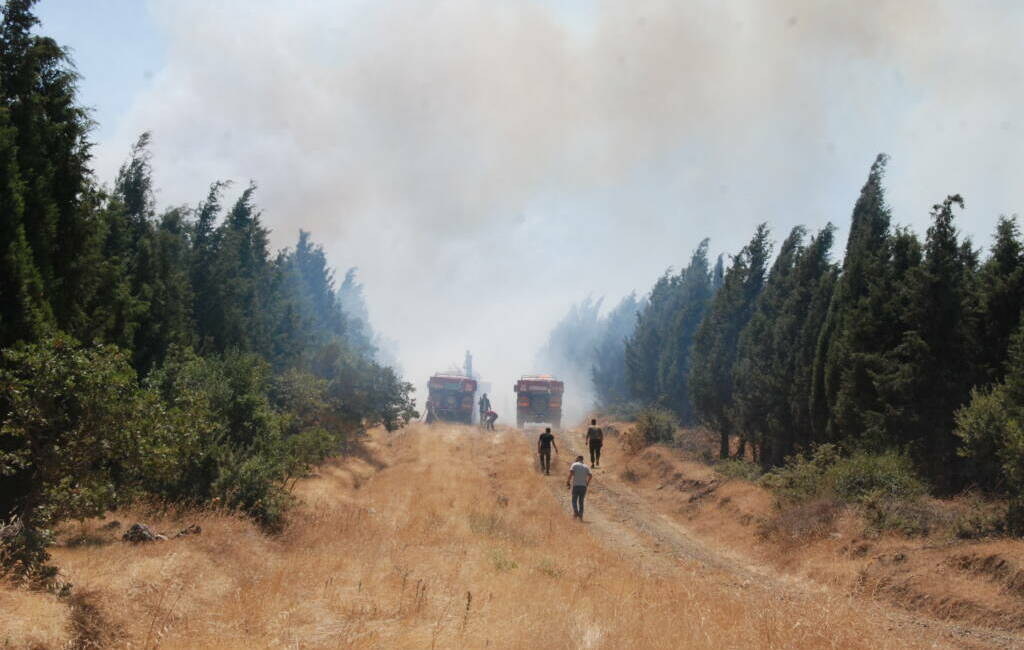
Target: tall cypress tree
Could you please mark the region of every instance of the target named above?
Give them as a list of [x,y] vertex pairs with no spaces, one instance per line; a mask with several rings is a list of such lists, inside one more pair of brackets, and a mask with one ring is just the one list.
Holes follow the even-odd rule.
[[793,428],[787,400],[781,398],[789,392],[793,379],[793,345],[798,329],[798,314],[788,311],[788,304],[797,290],[795,273],[805,234],[803,226],[796,226],[784,242],[769,274],[763,290],[755,301],[752,316],[741,332],[737,342],[736,359],[732,370],[734,391],[729,418],[760,450],[760,461],[766,466],[776,463],[776,454],[793,443],[783,437],[791,434]]
[[771,247],[768,240],[769,232],[766,224],[760,224],[751,241],[741,250],[725,273],[721,289],[715,294],[707,313],[696,333],[691,358],[690,394],[698,419],[720,434],[720,456],[724,458],[729,456],[729,440],[735,429],[730,410],[733,397],[733,369],[739,335],[751,317],[755,301],[763,286]]
[[679,275],[674,285],[666,319],[664,341],[658,362],[657,391],[662,404],[676,413],[682,424],[693,424],[695,419],[689,393],[690,355],[695,334],[703,318],[712,294],[711,279],[707,254],[709,240],[705,238],[694,252],[688,265]]
[[786,308],[787,312],[796,314],[800,321],[793,347],[793,379],[788,395],[793,427],[791,448],[787,442],[778,448],[772,462],[777,463],[780,459],[800,449],[807,449],[815,440],[815,433],[821,430],[819,424],[825,420],[824,414],[815,410],[818,405],[814,400],[816,384],[821,378],[815,371],[815,360],[820,336],[825,322],[839,272],[837,267],[830,259],[835,229],[831,223],[814,235],[798,260],[794,279],[799,289]]
[[625,350],[626,379],[631,395],[640,402],[650,404],[657,402],[660,396],[659,391],[658,371],[665,340],[665,331],[672,309],[676,289],[679,282],[679,276],[667,271],[656,282],[646,302],[646,306],[637,317],[637,323],[632,335],[626,343]]
[[628,338],[634,329],[638,315],[642,310],[642,304],[637,299],[635,293],[630,293],[605,317],[594,352],[594,359],[591,372],[597,405],[604,408],[612,407],[627,402],[630,398],[626,375],[625,345]]
[[0,36],[0,103],[9,111],[6,120],[13,129],[18,176],[21,180],[21,221],[26,241],[53,312],[59,322],[67,321],[75,311],[81,297],[76,287],[82,276],[92,272],[87,248],[96,242],[91,232],[95,225],[81,213],[80,197],[90,191],[88,166],[90,145],[87,136],[92,124],[85,109],[76,104],[77,76],[64,49],[50,38],[32,34],[32,28],[39,23],[31,10],[36,0],[11,0],[4,5]]
[[206,197],[195,209],[196,220],[192,227],[189,277],[193,293],[193,305],[192,312],[196,325],[197,346],[201,352],[212,351],[216,349],[215,339],[217,332],[216,318],[217,314],[216,298],[217,294],[216,279],[214,275],[214,264],[216,259],[220,233],[218,227],[222,209],[221,203],[223,190],[231,184],[223,181],[218,181],[211,184]]
[[9,121],[9,110],[0,105],[0,279],[0,348],[19,340],[35,340],[54,327],[54,318],[25,233],[24,218],[24,183],[20,177],[17,159],[16,131]]
[[732,409],[737,426],[760,444],[759,460],[765,468],[781,464],[785,457],[810,444],[813,436],[810,394],[813,378],[813,361],[818,337],[828,306],[836,273],[835,267],[829,260],[834,228],[829,224],[804,246],[804,228],[796,226],[783,244],[764,289],[756,303],[754,314],[740,336],[734,373],[735,392]]
[[1016,219],[1001,217],[998,222],[990,256],[982,266],[978,274],[979,330],[979,362],[986,382],[1000,382],[1005,375],[1005,365],[1011,336],[1021,321],[1021,314],[1024,309],[1024,245]]
[[252,200],[256,185],[251,184],[237,200],[216,233],[216,243],[209,276],[209,283],[203,288],[202,301],[210,310],[207,325],[214,350],[222,352],[231,349],[256,352],[269,358],[275,317],[279,312],[274,281],[274,270],[269,255],[268,231],[263,227]]
[[854,207],[844,261],[819,340],[814,372],[816,376],[812,398],[815,412],[825,414],[824,429],[818,437],[824,439],[856,438],[862,436],[871,425],[865,418],[866,413],[879,411],[881,405],[871,376],[881,369],[882,355],[897,344],[900,336],[890,300],[896,277],[892,271],[892,242],[890,238],[890,213],[885,201],[882,183],[888,157],[880,153],[872,165],[868,178]]
[[903,334],[901,342],[885,355],[885,364],[875,380],[883,407],[874,415],[885,424],[888,442],[917,449],[923,468],[935,481],[940,490],[948,491],[956,486],[956,439],[953,433],[955,411],[968,400],[974,374],[974,356],[971,344],[970,316],[967,312],[969,293],[966,269],[970,268],[972,253],[960,244],[954,225],[953,206],[964,206],[961,197],[957,194],[934,206],[932,213],[933,223],[927,233],[923,262],[910,270],[903,288],[902,312]]

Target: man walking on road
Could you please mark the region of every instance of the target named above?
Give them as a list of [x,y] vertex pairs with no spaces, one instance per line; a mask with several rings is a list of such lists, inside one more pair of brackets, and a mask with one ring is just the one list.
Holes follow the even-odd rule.
[[550,475],[551,457],[551,450],[553,446],[555,451],[558,452],[550,426],[539,436],[538,443],[538,452],[540,459],[541,468],[546,475]]
[[603,444],[603,432],[601,428],[596,426],[596,419],[591,419],[591,425],[586,432],[586,441],[590,451],[591,467],[598,467],[600,464],[601,449]]
[[571,499],[574,517],[583,520],[584,505],[584,501],[588,486],[592,478],[592,472],[585,464],[583,456],[577,456],[576,461],[570,468],[566,486],[571,488]]

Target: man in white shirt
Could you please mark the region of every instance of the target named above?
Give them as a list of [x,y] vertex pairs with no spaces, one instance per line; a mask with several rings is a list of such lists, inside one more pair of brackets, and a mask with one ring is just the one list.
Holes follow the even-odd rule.
[[576,457],[576,461],[571,465],[567,479],[567,487],[571,487],[571,498],[574,517],[583,521],[584,501],[588,486],[592,478],[592,472],[584,462],[584,457],[581,455]]

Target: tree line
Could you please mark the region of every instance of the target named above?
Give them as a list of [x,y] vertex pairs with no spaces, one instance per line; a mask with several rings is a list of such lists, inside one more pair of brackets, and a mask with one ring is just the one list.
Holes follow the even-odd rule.
[[193,504],[214,503],[247,512],[270,528],[279,527],[289,499],[288,483],[316,461],[347,447],[364,428],[381,424],[393,430],[416,416],[412,386],[375,359],[374,337],[354,269],[338,285],[323,249],[301,230],[295,247],[273,253],[251,183],[229,201],[230,184],[216,181],[197,205],[156,209],[148,134],[141,135],[110,187],[99,182],[90,168],[91,118],[75,97],[78,77],[64,48],[37,32],[32,0],[9,0],[4,4],[0,37],[0,526],[7,522],[0,550],[0,571],[40,566],[54,525],[64,519],[98,515],[140,496]]
[[759,225],[746,245],[734,255],[710,264],[707,239],[698,246],[685,269],[659,277],[643,306],[637,309],[632,331],[609,346],[623,362],[620,373],[604,374],[606,351],[580,357],[594,369],[593,379],[601,408],[618,408],[630,403],[668,408],[684,426],[704,425],[720,436],[719,456],[748,456],[767,470],[824,443],[835,443],[850,451],[897,452],[907,456],[938,493],[949,494],[973,485],[1008,494],[1016,504],[1024,484],[1024,355],[1024,245],[1016,218],[1000,217],[987,256],[955,229],[955,212],[965,204],[959,195],[950,195],[931,209],[931,223],[924,238],[893,224],[883,185],[887,156],[877,156],[853,210],[845,254],[839,263],[832,260],[835,229],[831,224],[812,234],[800,225],[789,232],[775,253],[768,224]]

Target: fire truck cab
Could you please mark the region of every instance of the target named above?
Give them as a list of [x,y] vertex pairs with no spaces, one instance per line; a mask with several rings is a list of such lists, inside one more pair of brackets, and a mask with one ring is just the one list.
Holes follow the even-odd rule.
[[436,416],[442,420],[472,424],[475,393],[477,389],[477,381],[469,377],[453,374],[436,373],[428,381],[428,399],[433,403]]
[[562,407],[562,399],[564,391],[564,383],[549,375],[525,375],[514,385],[514,391],[517,395],[517,427],[521,428],[527,423],[546,423],[557,429],[561,427]]

